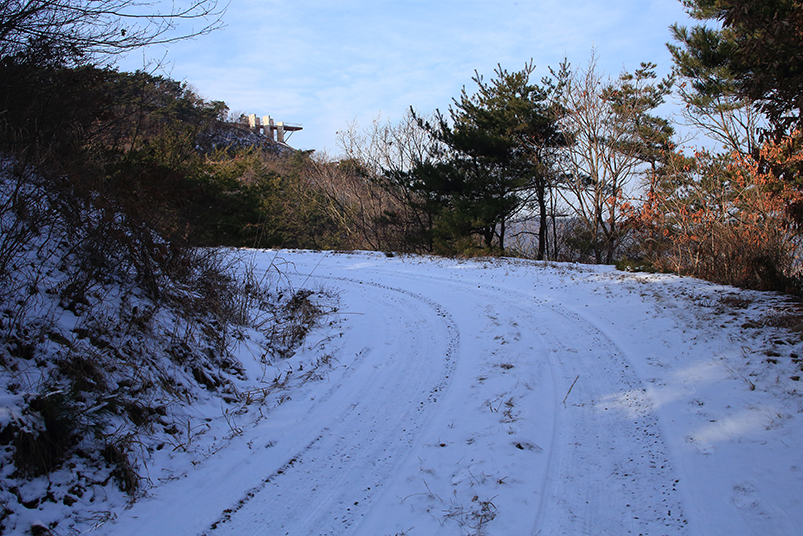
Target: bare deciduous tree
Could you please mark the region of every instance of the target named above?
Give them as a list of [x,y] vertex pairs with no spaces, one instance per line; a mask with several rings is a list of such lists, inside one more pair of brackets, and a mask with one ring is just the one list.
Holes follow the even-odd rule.
[[384,121],[379,117],[375,118],[370,125],[360,132],[356,123],[350,124],[347,129],[338,132],[338,145],[347,158],[362,162],[376,177],[386,172],[405,172],[410,170],[416,162],[425,160],[433,142],[425,131],[418,126],[416,118],[410,109],[399,122]]
[[671,86],[671,80],[655,84],[649,80],[655,76],[648,68],[655,66],[645,65],[634,76],[626,73],[615,80],[606,79],[597,69],[596,56],[592,56],[586,68],[574,73],[565,90],[563,105],[565,112],[561,125],[570,142],[560,162],[564,179],[562,196],[573,211],[580,227],[581,237],[597,263],[609,263],[613,261],[618,247],[624,238],[626,230],[623,208],[634,178],[643,172],[648,160],[644,152],[648,142],[643,129],[652,117],[647,113],[660,104]]
[[[221,4],[220,0],[192,0],[188,2],[174,2],[162,10],[160,1],[116,0],[2,0],[0,4],[0,57],[18,54],[33,49],[44,49],[72,62],[106,61],[118,54],[148,45],[168,43],[208,33],[222,26],[221,18],[227,6]],[[185,30],[177,27],[187,21],[201,25]]]
[[393,179],[404,175],[417,163],[425,159],[432,143],[424,130],[419,127],[413,114],[411,110],[396,124],[376,117],[369,126],[361,130],[356,123],[350,124],[345,130],[338,132],[338,142],[343,155],[337,163],[325,155],[313,159],[315,169],[310,178],[328,199],[330,211],[348,233],[350,241],[357,247],[379,250],[407,250],[413,247],[407,240],[414,229],[424,227],[426,222],[417,220],[422,216],[412,209],[416,193],[403,181]]

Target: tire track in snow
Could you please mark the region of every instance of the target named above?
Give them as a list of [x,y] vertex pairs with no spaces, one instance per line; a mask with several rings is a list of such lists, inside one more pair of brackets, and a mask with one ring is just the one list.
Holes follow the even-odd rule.
[[[409,291],[375,283],[353,279],[327,277],[348,284],[354,290],[371,297],[373,310],[380,310],[376,302],[384,303],[382,310],[388,312],[374,337],[375,345],[364,348],[359,370],[350,371],[348,385],[357,387],[353,392],[345,393],[338,386],[330,390],[321,404],[342,406],[342,411],[325,407],[322,411],[340,416],[337,422],[326,424],[316,438],[299,450],[280,468],[263,479],[259,485],[247,491],[236,504],[222,513],[204,534],[340,534],[357,522],[368,509],[373,498],[401,464],[432,413],[432,409],[443,392],[449,385],[459,344],[459,333],[449,314],[433,301]],[[400,321],[390,319],[392,315],[401,316],[403,327],[399,331]],[[354,488],[363,490],[358,496],[352,496]]]
[[577,378],[577,382],[567,395],[565,404],[556,399],[556,426],[548,475],[534,534],[621,534],[674,535],[687,533],[678,484],[652,403],[621,348],[584,318],[560,306],[537,309],[536,314],[552,313],[565,324],[561,331],[572,333],[572,337],[562,341],[555,332],[544,331],[540,334],[549,350],[556,380],[565,384]]
[[[545,479],[541,485],[541,500],[532,531],[533,535],[574,534],[598,535],[611,534],[677,535],[688,533],[678,483],[652,402],[621,347],[588,320],[560,305],[539,303],[522,289],[472,283],[438,276],[422,276],[437,283],[441,296],[450,290],[470,294],[475,301],[480,297],[515,318],[522,329],[527,326],[537,334],[549,358],[555,387],[554,416],[555,425]],[[376,268],[371,271],[393,280],[421,281],[422,277]],[[577,381],[563,406],[563,398],[575,377]]]

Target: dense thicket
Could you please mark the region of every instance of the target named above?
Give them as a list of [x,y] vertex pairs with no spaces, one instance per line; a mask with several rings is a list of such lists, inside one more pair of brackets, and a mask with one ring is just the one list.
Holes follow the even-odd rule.
[[[122,73],[93,60],[139,43],[155,41],[167,27],[147,28],[128,39],[122,29],[136,31],[113,11],[133,3],[105,2],[7,2],[0,7],[0,372],[5,407],[0,425],[3,509],[0,518],[1,533],[15,507],[28,508],[27,498],[6,483],[49,473],[72,459],[88,469],[72,473],[75,493],[113,480],[132,495],[140,489],[145,437],[158,432],[169,437],[180,433],[176,422],[186,417],[180,410],[202,392],[212,393],[224,403],[237,402],[239,395],[232,382],[243,373],[231,351],[233,334],[254,327],[250,314],[261,307],[259,326],[263,330],[315,321],[309,292],[274,293],[265,287],[268,276],[241,282],[223,255],[199,245],[318,247],[339,245],[339,229],[327,208],[327,199],[309,186],[310,156],[273,143],[230,119],[225,103],[204,101],[186,84],[148,73]],[[290,353],[298,337],[284,337],[271,351]],[[48,490],[35,501],[57,499]],[[203,1],[193,5],[202,11],[213,4]]]
[[689,28],[674,25],[671,29],[675,42],[670,47],[681,82],[679,93],[685,104],[684,114],[688,122],[722,147],[723,151],[697,150],[692,156],[668,152],[666,172],[658,178],[637,220],[642,238],[650,244],[649,257],[655,266],[734,285],[800,293],[799,230],[803,217],[801,184],[801,86],[803,67],[803,43],[800,39],[803,5],[799,1],[695,0],[684,2],[692,17],[710,22]]
[[[500,67],[489,84],[476,75],[477,93],[457,96],[448,114],[419,118],[416,112],[396,124],[374,125],[361,136],[350,131],[343,148],[373,187],[371,197],[391,201],[392,210],[376,211],[382,202],[361,203],[353,215],[374,230],[382,225],[405,240],[383,240],[409,250],[454,254],[499,254],[626,265],[692,275],[738,286],[800,293],[800,226],[803,221],[803,138],[801,131],[803,52],[800,39],[803,8],[799,1],[693,0],[684,3],[692,16],[709,23],[689,28],[672,25],[674,69],[671,76],[658,80],[651,62],[613,79],[598,71],[594,55],[585,68],[573,69],[566,61],[539,86],[529,83],[532,66],[511,74]],[[681,120],[712,149],[695,148],[686,140],[677,140],[674,121],[657,112],[672,93],[682,99]]]

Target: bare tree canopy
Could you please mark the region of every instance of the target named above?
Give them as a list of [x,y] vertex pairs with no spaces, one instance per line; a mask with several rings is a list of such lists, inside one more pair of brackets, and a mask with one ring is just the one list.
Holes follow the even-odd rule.
[[[70,62],[106,62],[118,54],[147,45],[167,43],[209,33],[222,25],[221,18],[228,4],[221,6],[221,0],[193,0],[189,2],[172,2],[163,10],[161,1],[115,0],[0,0],[0,58],[36,51]],[[186,30],[177,26],[186,22],[199,25]]]

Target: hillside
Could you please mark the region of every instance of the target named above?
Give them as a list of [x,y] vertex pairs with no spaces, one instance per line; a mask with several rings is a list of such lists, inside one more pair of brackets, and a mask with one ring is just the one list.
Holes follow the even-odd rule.
[[[19,531],[32,520],[55,521],[54,535],[95,528],[99,534],[664,534],[797,534],[801,525],[800,416],[803,406],[800,387],[801,325],[798,307],[778,295],[738,290],[675,276],[622,273],[611,268],[500,259],[454,260],[381,254],[254,250],[245,252],[251,274],[278,270],[292,287],[322,290],[338,299],[337,309],[313,330],[298,351],[261,366],[246,341],[234,352],[243,372],[237,406],[221,406],[214,397],[187,405],[187,427],[161,448],[143,452],[145,496],[128,506],[124,496],[97,487],[67,507],[46,501],[14,516]],[[47,486],[41,478],[25,486]]]
[[192,438],[206,422],[196,408],[206,407],[228,416],[254,397],[247,371],[234,352],[246,347],[255,359],[270,373],[273,361],[289,356],[333,301],[321,293],[290,286],[276,268],[256,275],[245,258],[222,249],[187,248],[172,242],[114,202],[92,191],[79,194],[67,178],[43,177],[28,166],[10,159],[0,162],[0,434],[0,533],[60,534],[61,528],[87,517],[87,511],[119,497],[126,501],[142,497],[149,487],[151,458],[160,451],[193,453]]

